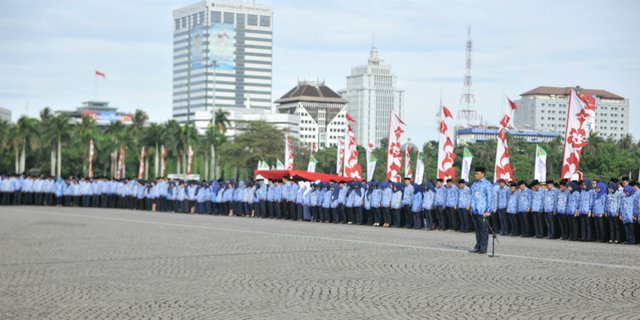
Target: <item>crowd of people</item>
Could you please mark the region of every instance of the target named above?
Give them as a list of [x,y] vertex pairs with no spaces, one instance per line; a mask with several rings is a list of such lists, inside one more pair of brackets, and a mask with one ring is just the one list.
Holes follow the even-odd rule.
[[273,181],[260,178],[252,181],[236,181],[232,179],[211,181],[189,181],[158,179],[146,181],[138,179],[125,179],[117,180],[101,177],[93,179],[69,177],[69,179],[2,175],[0,179],[0,205],[21,205],[109,208],[200,214],[238,216],[403,228],[467,232],[475,231],[485,220],[490,231],[500,235],[570,240],[636,244],[639,230],[640,196],[637,183],[626,178],[605,182],[585,179],[581,181],[509,182],[502,180],[493,184],[487,183],[492,190],[486,199],[487,214],[480,213],[483,220],[474,219],[472,204],[479,194],[473,192],[473,186],[463,180],[429,181],[420,185],[407,178],[401,183],[372,181],[347,183],[296,181],[285,178]]

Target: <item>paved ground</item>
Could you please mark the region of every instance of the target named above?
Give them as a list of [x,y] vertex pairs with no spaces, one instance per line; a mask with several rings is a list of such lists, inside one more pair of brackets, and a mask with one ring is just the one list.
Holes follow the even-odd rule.
[[640,246],[631,246],[515,238],[502,238],[497,248],[500,256],[494,258],[465,252],[473,245],[473,235],[448,232],[435,232],[227,217],[198,216],[110,210],[27,207],[0,207],[0,319],[307,319],[531,318],[640,318]]

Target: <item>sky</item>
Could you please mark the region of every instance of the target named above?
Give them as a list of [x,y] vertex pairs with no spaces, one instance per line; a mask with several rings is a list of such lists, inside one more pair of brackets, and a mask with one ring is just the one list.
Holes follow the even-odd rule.
[[[495,125],[499,120],[502,99],[505,95],[515,100],[522,93],[539,86],[580,86],[584,88],[603,89],[630,99],[630,122],[640,122],[640,20],[636,18],[640,9],[640,1],[629,0],[613,1],[471,1],[408,0],[404,1],[353,0],[298,1],[287,0],[263,0],[255,2],[272,6],[274,10],[273,71],[273,101],[295,86],[297,80],[323,80],[336,91],[346,87],[346,78],[354,65],[366,64],[373,41],[385,63],[392,66],[399,87],[406,92],[405,119],[407,123],[407,136],[418,145],[437,138],[436,115],[441,94],[444,102],[457,116],[463,85],[467,28],[470,24],[474,47],[472,73],[476,109],[484,122]],[[35,117],[45,105],[57,110],[71,110],[90,99],[106,100],[123,111],[145,110],[153,121],[165,121],[171,118],[172,88],[172,11],[196,1],[126,0],[66,0],[50,1],[0,0],[4,13],[0,25],[0,106],[12,110],[14,120],[24,113]],[[94,78],[94,69],[106,73],[106,80]],[[640,139],[640,126],[633,126],[630,132]]]

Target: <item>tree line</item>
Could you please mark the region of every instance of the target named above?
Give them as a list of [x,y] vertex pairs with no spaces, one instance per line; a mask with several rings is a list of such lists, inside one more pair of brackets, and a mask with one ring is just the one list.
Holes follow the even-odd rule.
[[[262,121],[235,122],[236,127],[242,131],[232,139],[225,135],[229,125],[228,112],[221,110],[216,111],[214,119],[202,134],[192,125],[182,125],[174,120],[151,124],[145,111],[136,110],[130,126],[116,121],[106,126],[98,126],[90,116],[83,116],[78,123],[73,123],[67,115],[53,113],[50,108],[43,108],[38,118],[20,117],[15,124],[0,120],[0,173],[11,174],[31,171],[53,176],[88,176],[89,141],[94,140],[93,176],[115,177],[120,145],[125,151],[125,177],[138,177],[141,148],[145,147],[144,163],[147,170],[145,176],[152,179],[160,175],[161,146],[166,148],[166,173],[185,173],[188,162],[188,151],[190,145],[194,153],[191,172],[208,179],[233,177],[239,179],[251,178],[259,161],[265,161],[274,167],[278,160],[284,162],[284,131]],[[590,136],[588,145],[584,148],[580,168],[586,177],[607,180],[612,177],[631,175],[636,178],[640,169],[640,143],[629,134],[618,140],[603,138],[595,132]],[[508,142],[516,178],[528,181],[533,179],[536,144],[509,135]],[[496,140],[471,144],[467,146],[473,154],[473,165],[487,166],[488,178],[492,178],[496,149]],[[537,144],[547,151],[547,178],[556,180],[560,175],[563,146],[563,140],[557,137],[554,141]],[[426,179],[435,179],[438,145],[436,141],[429,141],[420,148],[410,150],[414,172],[419,151],[424,157]],[[316,172],[336,173],[336,146],[319,149],[314,155],[317,161]],[[311,151],[294,140],[293,150],[295,156],[294,169],[306,170]],[[372,150],[377,161],[374,177],[378,182],[386,179],[386,147]],[[464,146],[457,146],[455,165],[460,170]],[[364,148],[359,146],[359,162],[366,171],[366,153]],[[379,145],[386,146],[386,138]]]

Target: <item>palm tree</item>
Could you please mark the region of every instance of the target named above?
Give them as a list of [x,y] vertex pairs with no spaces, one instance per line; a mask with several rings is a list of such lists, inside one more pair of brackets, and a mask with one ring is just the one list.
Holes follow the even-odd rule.
[[10,143],[10,141],[12,126],[9,122],[2,120],[0,120],[0,155],[2,155],[4,150],[5,150]]
[[[54,117],[50,122],[48,129],[50,139],[54,140],[51,146],[55,146],[57,149],[57,170],[56,175],[61,177],[62,171],[62,160],[61,162],[62,154],[62,146],[63,142],[68,141],[71,137],[70,127],[69,122],[69,116],[62,114],[61,115]],[[55,164],[53,167],[55,170]],[[55,161],[55,156],[53,158]],[[54,175],[52,172],[52,176]]]
[[110,144],[114,151],[111,154],[111,175],[113,178],[116,174],[117,166],[117,157],[119,144],[123,141],[123,139],[126,135],[126,131],[124,125],[119,120],[108,125],[105,131],[106,134],[110,136]]
[[200,140],[201,149],[205,159],[205,166],[204,175],[205,179],[209,179],[209,169],[211,169],[211,175],[214,180],[216,176],[216,172],[215,168],[217,163],[215,150],[226,140],[225,136],[217,130],[213,124],[210,124],[204,134]]
[[15,138],[19,144],[20,156],[16,155],[16,159],[19,159],[19,163],[16,167],[17,169],[17,173],[25,172],[26,158],[26,149],[35,150],[39,145],[39,140],[38,123],[37,119],[27,117],[26,115],[19,118],[16,124]]
[[164,127],[159,124],[154,123],[144,130],[143,143],[148,146],[154,146],[153,150],[149,150],[149,153],[154,152],[154,177],[158,177],[159,173],[160,145],[164,143],[166,136],[166,131]]
[[165,136],[164,143],[167,149],[169,158],[176,160],[176,166],[177,164],[176,172],[180,171],[179,165],[180,161],[179,151],[178,149],[180,138],[181,128],[179,123],[175,120],[169,120],[164,124],[164,128]]
[[83,165],[83,173],[86,177],[87,173],[87,163],[86,159],[88,158],[88,146],[91,139],[95,137],[97,129],[95,122],[92,117],[85,115],[82,118],[81,122],[76,128],[77,132],[77,136],[80,140],[82,147],[82,154],[80,160]]
[[229,112],[222,109],[219,109],[215,112],[214,117],[214,123],[219,132],[223,134],[225,133],[227,129],[230,124],[229,116],[230,114]]
[[50,134],[50,129],[52,120],[54,117],[53,113],[49,107],[45,107],[40,113],[40,125],[41,135],[44,139],[42,144],[47,144],[51,146],[50,155],[50,175],[55,177],[56,160],[55,137]]

